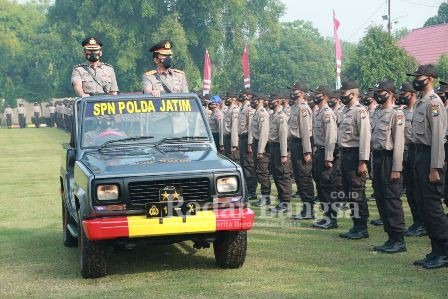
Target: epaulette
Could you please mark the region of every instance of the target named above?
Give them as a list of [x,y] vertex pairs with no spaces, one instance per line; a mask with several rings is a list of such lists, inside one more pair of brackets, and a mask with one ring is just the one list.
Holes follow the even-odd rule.
[[434,99],[438,97],[436,94],[431,94],[429,97],[430,100]]
[[102,62],[102,64],[110,67],[113,68],[113,66],[112,65],[108,63]]
[[330,108],[329,107],[325,107],[324,110],[324,111],[328,111]]
[[179,73],[184,74],[184,72],[180,70],[176,69],[172,69],[172,71]]
[[73,67],[73,68],[82,67],[83,67],[89,64],[85,63],[80,63],[82,64],[78,64]]
[[156,73],[158,71],[154,70],[149,70],[151,71],[145,72],[145,75],[152,75]]

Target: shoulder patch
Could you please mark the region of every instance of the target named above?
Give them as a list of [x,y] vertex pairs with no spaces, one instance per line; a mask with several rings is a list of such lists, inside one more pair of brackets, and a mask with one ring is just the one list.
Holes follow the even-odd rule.
[[437,117],[439,115],[440,111],[439,105],[435,104],[433,104],[431,108],[432,112],[432,116],[435,117]]
[[404,116],[402,114],[398,114],[396,117],[397,123],[397,125],[401,125],[403,124]]
[[173,72],[184,74],[184,72],[180,70],[176,69],[172,69],[172,71],[175,71]]
[[429,97],[430,100],[435,99],[438,97],[436,94],[431,94]]
[[303,118],[304,117],[308,116],[308,110],[305,108],[301,108],[300,110],[302,114]]
[[152,71],[145,72],[145,75],[152,75],[156,73],[158,71],[154,70],[150,70]]

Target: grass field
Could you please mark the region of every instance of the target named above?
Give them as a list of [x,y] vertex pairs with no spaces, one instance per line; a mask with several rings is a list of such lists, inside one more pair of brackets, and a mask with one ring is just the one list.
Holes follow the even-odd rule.
[[[244,267],[236,270],[221,270],[216,267],[212,248],[196,251],[189,242],[166,246],[139,247],[132,252],[110,253],[108,257],[110,267],[108,277],[94,280],[85,280],[80,277],[77,248],[65,248],[62,243],[60,204],[58,180],[61,145],[69,137],[60,130],[47,128],[33,129],[0,129],[0,298],[19,297],[129,297],[133,296],[158,297],[236,297],[363,298],[448,298],[448,268],[434,271],[423,270],[412,265],[413,261],[425,255],[429,250],[428,238],[407,238],[408,252],[396,255],[385,255],[373,253],[372,246],[384,243],[385,235],[382,228],[369,226],[371,238],[359,241],[342,240],[337,235],[351,227],[348,219],[341,220],[339,230],[323,231],[311,229],[311,221],[302,221],[300,226],[283,219],[256,219],[256,227],[249,233],[248,254]],[[377,218],[376,204],[370,203],[372,218]],[[406,203],[406,221],[410,225],[409,210]]]

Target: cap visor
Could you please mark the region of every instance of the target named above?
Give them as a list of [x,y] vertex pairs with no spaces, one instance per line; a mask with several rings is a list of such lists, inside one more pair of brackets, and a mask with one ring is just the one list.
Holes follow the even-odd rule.
[[439,81],[440,85],[448,85],[448,83],[444,81],[440,80]]
[[414,72],[412,73],[406,73],[407,76],[417,76],[421,75],[421,74]]

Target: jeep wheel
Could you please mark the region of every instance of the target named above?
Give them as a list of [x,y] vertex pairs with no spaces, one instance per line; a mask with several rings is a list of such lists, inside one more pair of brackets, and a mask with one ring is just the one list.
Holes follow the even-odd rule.
[[79,223],[79,240],[78,244],[80,253],[80,262],[81,274],[83,278],[95,278],[102,277],[107,275],[107,266],[105,254],[105,247],[103,241],[90,241],[86,236],[83,230],[83,226]]
[[217,232],[217,237],[213,245],[214,247],[214,252],[217,265],[222,268],[239,268],[244,264],[246,255],[247,245],[247,231],[239,231],[235,232],[227,231]]
[[69,214],[65,205],[63,201],[62,204],[62,215],[63,235],[63,242],[64,246],[69,247],[76,247],[78,243],[77,238],[73,237],[67,227],[68,225]]

